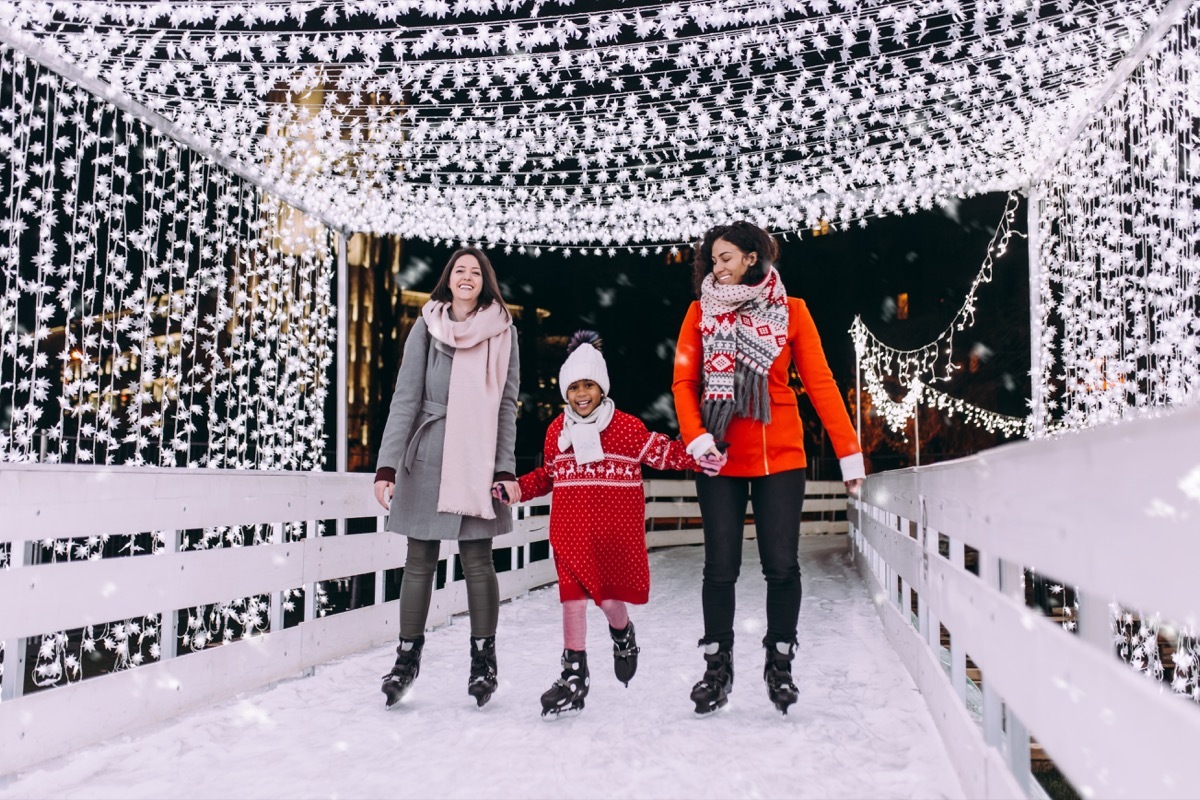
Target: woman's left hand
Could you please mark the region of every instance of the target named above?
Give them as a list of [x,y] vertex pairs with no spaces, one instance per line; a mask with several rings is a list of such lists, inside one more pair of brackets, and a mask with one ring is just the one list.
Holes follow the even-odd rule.
[[863,482],[863,478],[858,478],[847,481],[844,481],[844,483],[847,493],[853,496],[858,496]]
[[521,498],[521,491],[519,483],[512,481],[497,481],[493,483],[492,496],[509,506],[520,502]]

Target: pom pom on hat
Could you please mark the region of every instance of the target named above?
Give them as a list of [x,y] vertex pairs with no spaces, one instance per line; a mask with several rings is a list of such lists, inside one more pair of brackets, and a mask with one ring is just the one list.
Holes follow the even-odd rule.
[[610,382],[605,360],[600,350],[602,343],[601,337],[595,331],[581,330],[573,335],[568,346],[568,356],[560,369],[559,378],[559,387],[564,400],[566,400],[567,386],[577,381],[589,379],[597,383],[606,396],[609,392]]

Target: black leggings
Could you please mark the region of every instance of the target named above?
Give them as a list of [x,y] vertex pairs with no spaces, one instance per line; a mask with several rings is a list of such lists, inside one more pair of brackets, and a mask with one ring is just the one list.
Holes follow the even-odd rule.
[[705,555],[702,591],[702,602],[706,642],[718,642],[731,646],[734,638],[735,588],[741,565],[747,497],[752,498],[757,534],[757,542],[763,573],[767,583],[766,613],[767,617],[767,642],[795,642],[802,591],[798,555],[799,533],[805,486],[805,470],[790,470],[766,476],[751,478],[696,475],[697,495],[703,520]]
[[[499,608],[499,588],[492,555],[492,539],[459,541],[459,556],[465,580],[472,638],[495,636],[497,627]],[[411,640],[425,633],[438,561],[440,541],[417,540],[409,536],[406,564],[400,591],[400,636]]]

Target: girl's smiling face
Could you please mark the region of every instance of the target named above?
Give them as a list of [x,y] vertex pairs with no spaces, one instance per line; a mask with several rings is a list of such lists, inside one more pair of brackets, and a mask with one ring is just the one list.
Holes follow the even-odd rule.
[[748,270],[757,260],[757,253],[747,253],[725,239],[721,238],[715,241],[712,248],[713,266],[713,273],[716,283],[720,285],[732,285],[740,283]]
[[567,400],[571,408],[582,417],[589,416],[599,405],[603,397],[603,393],[599,384],[589,379],[582,379],[572,382],[567,388]]

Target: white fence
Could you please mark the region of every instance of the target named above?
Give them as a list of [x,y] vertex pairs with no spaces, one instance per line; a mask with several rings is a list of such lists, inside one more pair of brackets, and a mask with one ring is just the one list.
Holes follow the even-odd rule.
[[[404,566],[407,538],[383,532],[368,475],[115,467],[0,464],[0,543],[12,546],[12,565],[0,574],[0,641],[6,644],[0,715],[0,775],[302,672],[316,665],[396,638],[399,601],[384,602],[384,572]],[[161,613],[160,659],[152,663],[22,695],[27,637]],[[155,554],[33,565],[34,543],[54,539],[248,525],[269,523],[278,534],[269,542],[252,546],[180,551],[177,547]],[[270,595],[270,631],[194,652],[176,653],[178,610],[266,593]],[[510,549],[512,569],[498,573],[502,598],[513,597],[557,579],[548,545],[548,497],[515,507],[515,531],[494,541],[494,550]],[[648,520],[675,526],[647,533],[648,547],[700,543],[699,512],[692,481],[647,481]],[[374,572],[375,604],[326,616],[316,615],[316,583]],[[827,518],[804,521],[804,533],[845,531],[848,523],[831,518],[846,505],[841,483],[810,483],[807,515]],[[428,624],[436,626],[467,609],[465,587],[453,570],[454,543],[448,544],[445,586],[435,591]],[[314,536],[318,521],[374,519],[373,534]],[[303,620],[284,628],[282,592],[304,587]],[[283,542],[283,523],[304,521],[308,535],[299,541]]]
[[[646,480],[646,517],[650,524],[647,533],[647,546],[655,547],[702,544],[704,534],[699,526],[700,511],[694,481],[664,480]],[[849,526],[846,516],[847,497],[843,482],[838,481],[806,481],[801,535],[847,534]],[[745,527],[746,538],[754,538],[756,534],[755,526],[751,520]]]
[[[225,697],[301,673],[319,664],[396,638],[398,621],[397,601],[384,602],[384,571],[404,566],[407,538],[383,532],[337,536],[312,536],[318,521],[377,517],[368,475],[0,464],[0,542],[13,544],[11,569],[0,573],[0,640],[5,642],[4,702],[0,702],[0,776],[88,744],[166,719]],[[26,637],[162,612],[161,661],[21,696]],[[273,541],[262,545],[30,565],[30,540],[258,524],[307,521],[308,537],[296,542]],[[186,654],[174,654],[176,611],[244,596],[271,593],[271,632]],[[501,596],[507,599],[556,580],[552,558],[530,561],[530,545],[547,539],[548,516],[527,516],[530,505],[548,505],[545,499],[518,509],[515,531],[495,540],[495,549],[512,548],[514,569],[499,574]],[[321,617],[314,614],[315,583],[367,573],[376,573],[374,605]],[[464,584],[453,579],[454,543],[450,543],[445,586],[434,593],[429,624],[436,625],[467,608]],[[305,587],[303,622],[283,628],[281,591]]]
[[[1167,416],[1073,434],[1058,439],[1012,444],[960,461],[872,476],[850,511],[852,544],[890,639],[924,695],[969,797],[1041,796],[1029,770],[1031,734],[1084,797],[1196,797],[1200,792],[1200,707],[1134,671],[1115,657],[1107,604],[1112,601],[1194,628],[1200,620],[1200,446],[1200,408]],[[1025,604],[1024,568],[1032,568],[1080,591],[1079,631],[1072,634]],[[981,722],[968,709],[967,655],[982,673]],[[978,551],[978,576],[965,568],[966,547]],[[950,631],[949,668],[943,666],[942,627]],[[939,554],[939,540],[949,543],[949,557]]]

